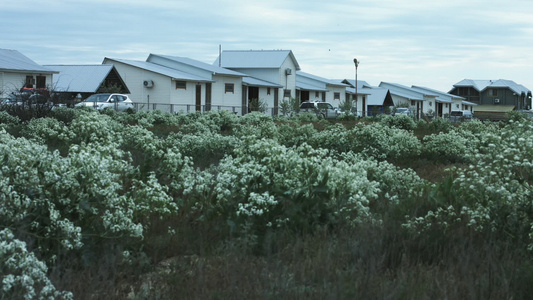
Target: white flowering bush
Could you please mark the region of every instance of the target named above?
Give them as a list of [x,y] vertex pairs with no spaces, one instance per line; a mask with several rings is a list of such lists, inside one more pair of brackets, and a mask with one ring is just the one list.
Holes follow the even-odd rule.
[[12,115],[5,111],[0,111],[0,129],[8,129],[19,124],[20,124],[21,120],[17,117]]
[[298,122],[286,122],[278,125],[278,141],[279,143],[288,147],[296,146],[300,146],[304,143],[309,143],[314,135],[317,134],[317,131],[312,124],[302,124]]
[[410,130],[414,130],[416,127],[416,123],[413,118],[414,117],[406,115],[400,114],[394,116],[388,115],[384,115],[380,120],[380,122],[390,127],[394,127],[399,129]]
[[[465,231],[476,239],[499,237],[517,241],[511,246],[533,249],[533,198],[531,186],[533,182],[533,125],[531,120],[515,117],[500,123],[484,123],[476,120],[454,125],[444,120],[411,122],[397,117],[383,117],[349,121],[318,120],[313,114],[273,119],[262,113],[250,113],[240,118],[227,111],[184,114],[165,114],[157,111],[120,113],[65,109],[44,118],[23,122],[0,111],[0,269],[2,273],[1,298],[70,298],[71,294],[57,291],[51,281],[66,280],[60,276],[66,261],[73,260],[74,267],[87,266],[103,257],[108,261],[128,260],[133,267],[138,259],[144,263],[162,259],[164,255],[194,251],[203,241],[196,236],[197,229],[202,229],[206,239],[224,243],[236,238],[257,243],[282,233],[300,234],[315,233],[317,228],[332,230],[391,230],[406,248],[418,241],[450,242],[465,236]],[[443,175],[441,169],[450,168],[444,179],[431,174]]]
[[37,119],[33,119],[28,122],[21,132],[22,135],[28,139],[44,144],[54,144],[61,143],[68,144],[76,135],[71,131],[70,131],[66,125],[54,118],[39,118]]
[[468,162],[469,155],[475,153],[476,149],[476,141],[472,135],[461,134],[454,130],[447,132],[442,132],[438,134],[432,134],[424,137],[423,140],[422,156],[434,161],[445,162]]
[[410,132],[402,129],[395,128],[391,128],[380,123],[374,123],[366,125],[359,124],[349,131],[347,139],[350,141],[350,150],[360,153],[368,157],[372,157],[378,159],[398,159],[400,158],[407,159],[418,156],[421,150],[421,145],[418,139]]
[[58,291],[47,276],[48,269],[45,263],[41,261],[30,251],[28,251],[26,243],[17,239],[9,229],[4,229],[0,231],[0,272],[1,276],[0,293],[0,298],[5,299],[73,299],[72,293],[68,292]]
[[320,224],[337,221],[338,222],[358,223],[370,216],[368,206],[369,200],[376,197],[377,183],[368,180],[366,171],[361,164],[336,160],[329,156],[327,150],[315,149],[306,144],[294,149],[288,149],[272,140],[248,138],[243,145],[235,149],[235,157],[225,157],[213,171],[216,175],[209,199],[212,199],[213,213],[225,216],[235,224],[240,225],[250,222],[257,226],[255,230],[269,226],[284,226],[295,229],[309,228]]
[[533,121],[522,120],[521,122],[513,122],[497,131],[492,132],[494,127],[483,134],[476,135],[479,140],[479,151],[465,151],[465,158],[469,161],[476,162],[466,167],[452,170],[449,178],[443,182],[434,186],[428,193],[427,212],[417,216],[409,216],[404,226],[419,232],[467,227],[477,231],[497,232],[501,234],[505,233],[521,240],[530,238],[529,247],[533,250],[533,201],[533,195],[531,187],[533,170],[533,138],[530,133],[533,128]]
[[240,138],[244,138],[248,136],[254,136],[257,138],[261,138],[276,139],[278,135],[278,131],[276,126],[271,117],[262,113],[258,112],[253,112],[243,116],[240,120],[240,124],[234,129],[234,133],[236,137]]

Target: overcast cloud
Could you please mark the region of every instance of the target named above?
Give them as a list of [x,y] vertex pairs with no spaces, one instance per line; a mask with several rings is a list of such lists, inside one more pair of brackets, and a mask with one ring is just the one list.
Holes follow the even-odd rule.
[[298,0],[240,1],[103,0],[81,1],[48,0],[38,1],[21,0],[13,1],[2,0],[0,4],[0,48],[17,50],[40,64],[100,64],[105,57],[144,60],[152,53],[187,57],[209,63],[216,59],[220,44],[223,50],[272,49],[292,50],[303,71],[327,78],[355,78],[354,57],[359,58],[358,78],[376,86],[382,81],[421,86],[447,91],[456,83],[465,78],[476,79],[509,79],[533,89],[533,1],[525,0],[490,1],[457,0],[435,0],[424,2],[412,0],[352,1],[345,0],[329,1]]

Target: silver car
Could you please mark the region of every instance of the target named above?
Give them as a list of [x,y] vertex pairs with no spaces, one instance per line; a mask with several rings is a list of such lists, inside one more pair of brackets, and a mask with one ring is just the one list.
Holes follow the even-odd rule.
[[103,93],[101,94],[96,94],[92,95],[83,101],[77,104],[76,107],[92,107],[96,109],[100,110],[108,108],[113,109],[119,111],[124,111],[130,108],[132,109],[134,108],[133,103],[130,98],[126,95],[122,94],[110,93]]
[[300,111],[303,112],[312,112],[316,114],[319,118],[336,118],[338,117],[338,113],[337,111],[330,103],[326,102],[313,101],[313,102],[306,101],[306,102],[301,103],[300,107]]

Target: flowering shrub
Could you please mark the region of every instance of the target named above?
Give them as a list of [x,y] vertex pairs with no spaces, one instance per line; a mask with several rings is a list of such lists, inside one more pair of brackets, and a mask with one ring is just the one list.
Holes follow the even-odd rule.
[[[180,231],[180,226],[203,226],[256,242],[279,229],[302,233],[314,233],[317,227],[340,228],[347,226],[355,227],[369,222],[374,226],[395,226],[409,237],[453,236],[454,232],[470,230],[474,234],[506,235],[526,243],[533,251],[533,198],[531,186],[533,182],[533,121],[522,118],[496,124],[473,121],[454,126],[445,120],[416,123],[418,135],[422,126],[432,126],[421,142],[412,132],[413,124],[400,118],[381,117],[351,124],[325,120],[317,121],[316,116],[300,114],[296,117],[274,119],[258,112],[239,117],[226,111],[188,114],[165,114],[158,112],[116,113],[81,109],[61,111],[49,118],[36,119],[23,123],[18,119],[0,112],[0,269],[2,273],[2,297],[23,298],[70,298],[70,294],[57,291],[46,276],[57,271],[55,263],[67,256],[91,262],[88,253],[113,249],[115,253],[129,253],[130,257],[145,257],[136,249],[151,248],[145,241],[147,233]],[[434,162],[460,164],[452,168],[447,178],[434,183],[421,179],[416,172],[405,167],[421,157]],[[165,237],[148,236],[150,241]]]
[[[533,122],[524,120],[520,122],[512,122],[497,132],[478,135],[479,141],[479,151],[465,151],[466,160],[477,162],[465,168],[458,168],[452,171],[450,178],[432,188],[429,194],[430,206],[425,214],[420,216],[410,216],[404,226],[420,232],[436,228],[441,229],[465,226],[478,231],[484,231],[506,233],[519,239],[530,239],[529,248],[533,250],[533,204],[531,200],[533,196],[531,186],[533,170],[533,138],[530,133],[533,128]],[[479,125],[470,125],[475,127]]]
[[2,281],[0,285],[0,297],[3,299],[73,299],[72,293],[58,291],[47,277],[48,268],[44,262],[38,260],[34,254],[27,250],[26,243],[15,238],[12,232],[8,229],[0,230],[0,271],[2,275]]
[[17,117],[12,115],[5,111],[0,111],[0,129],[5,128],[3,129],[7,129],[19,124],[22,121]]
[[235,157],[225,157],[216,168],[216,175],[209,199],[215,199],[211,202],[213,213],[225,215],[238,229],[251,222],[254,230],[271,226],[276,227],[283,226],[289,228],[303,230],[325,222],[341,221],[351,223],[360,222],[369,216],[368,201],[376,196],[377,184],[369,181],[366,177],[366,172],[360,164],[338,161],[329,156],[327,150],[316,150],[305,144],[295,149],[289,149],[276,143],[275,141],[263,139],[258,141],[249,137],[243,145],[235,148]]
[[388,115],[383,116],[380,120],[380,122],[390,127],[394,127],[400,129],[408,130],[412,130],[416,128],[416,124],[412,116],[411,116],[400,114],[394,116]]
[[427,158],[435,161],[446,162],[468,162],[468,155],[473,153],[476,151],[475,144],[476,140],[471,137],[469,138],[465,137],[465,134],[460,134],[456,131],[449,131],[451,132],[428,135],[423,138],[423,146],[422,155]]
[[417,138],[409,132],[405,130],[395,128],[391,128],[380,123],[374,123],[367,125],[358,125],[348,132],[348,138],[350,142],[350,150],[361,153],[366,156],[381,159],[389,158],[394,159],[415,157],[419,155],[421,146]]

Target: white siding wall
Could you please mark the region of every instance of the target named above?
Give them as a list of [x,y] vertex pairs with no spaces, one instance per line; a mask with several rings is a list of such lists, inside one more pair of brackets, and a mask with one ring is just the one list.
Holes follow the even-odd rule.
[[[278,71],[279,76],[277,81],[275,82],[283,86],[285,88],[280,89],[279,96],[280,101],[284,99],[284,93],[283,89],[287,89],[291,90],[291,98],[296,97],[296,67],[289,55],[286,59]],[[286,75],[285,70],[287,69],[291,69],[293,75]]]
[[13,92],[19,92],[22,87],[24,87],[26,80],[26,76],[33,76],[34,79],[36,79],[36,76],[45,76],[46,80],[45,85],[47,89],[53,89],[52,82],[52,75],[48,74],[40,74],[24,73],[8,72],[0,73],[0,90],[1,94],[0,97],[6,97]]
[[[335,107],[339,107],[340,103],[344,103],[346,99],[346,88],[344,87],[328,86],[328,91],[326,94],[326,102],[332,103],[331,104]],[[337,100],[334,99],[334,95],[335,93],[339,93],[341,97]]]
[[270,94],[268,94],[268,88],[264,87],[260,87],[259,90],[259,99],[267,104],[268,108],[273,108],[274,106],[274,94],[278,92],[278,88],[271,87],[270,90]]
[[[215,75],[212,80],[216,81],[212,84],[212,105],[214,106],[218,105],[223,106],[242,106],[242,77],[235,77]],[[234,83],[234,93],[225,93],[225,83]],[[205,93],[201,98],[205,99]]]
[[[186,91],[181,90],[175,91],[175,85],[169,77],[156,73],[132,66],[115,61],[111,61],[129,89],[132,101],[138,103],[161,103],[170,104],[171,99],[177,103],[178,99],[182,99],[183,103],[187,102],[187,98],[178,97],[179,93],[187,97],[189,94],[189,85]],[[143,80],[152,80],[154,84],[153,88],[147,88],[143,86]]]

